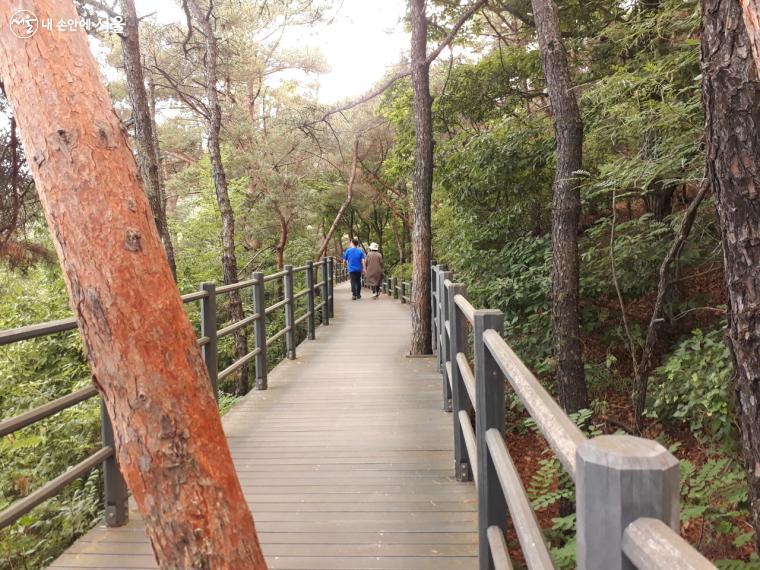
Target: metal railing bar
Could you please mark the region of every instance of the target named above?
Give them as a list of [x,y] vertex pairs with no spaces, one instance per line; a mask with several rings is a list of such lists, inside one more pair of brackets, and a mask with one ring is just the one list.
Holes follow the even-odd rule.
[[237,290],[256,285],[259,282],[255,279],[250,279],[236,283],[220,286],[215,289],[217,294],[225,293]]
[[503,531],[499,526],[494,525],[487,528],[487,536],[491,552],[495,570],[512,570],[513,568],[509,555],[509,553]]
[[208,297],[208,291],[199,291],[192,293],[186,294],[181,296],[182,301],[186,304],[192,302],[200,300]]
[[294,321],[294,325],[298,325],[306,320],[312,314],[311,312],[307,312],[307,313],[300,317]]
[[449,384],[453,389],[453,382],[452,365],[451,361],[447,361],[445,364],[447,379]]
[[446,320],[444,324],[445,331],[447,336],[445,337],[448,339],[452,338],[451,337],[450,328],[450,320]]
[[68,484],[86,474],[99,464],[113,455],[114,451],[112,447],[104,447],[70,469],[44,485],[27,496],[11,505],[0,513],[0,529],[5,528],[46,500],[57,494]]
[[218,380],[221,380],[236,371],[249,362],[257,355],[261,352],[261,348],[256,348],[226,368],[218,374]]
[[471,303],[462,295],[457,294],[454,298],[454,301],[470,324],[474,324],[475,313],[475,309]]
[[202,347],[206,345],[210,342],[210,338],[207,336],[203,336],[205,337],[198,338],[196,342],[199,347]]
[[287,271],[282,271],[268,275],[264,277],[264,283],[268,282],[283,278],[287,273]]
[[268,315],[274,311],[284,306],[289,303],[289,299],[284,299],[270,306],[265,309],[265,315]]
[[475,433],[468,413],[464,410],[460,410],[458,414],[467,453],[472,471],[473,479],[477,488],[478,475],[477,446]]
[[304,271],[306,271],[308,268],[307,264],[302,266],[293,268],[293,273]]
[[70,318],[62,319],[38,324],[30,325],[2,331],[0,331],[0,346],[20,341],[27,340],[60,332],[77,329],[77,323],[75,318],[71,317]]
[[268,346],[269,346],[277,340],[283,336],[291,330],[291,327],[285,327],[277,333],[271,337],[267,339],[266,344]]
[[324,285],[325,281],[324,280],[317,282],[314,286],[314,290],[317,291]]
[[494,465],[504,495],[509,508],[512,522],[520,543],[527,567],[533,569],[554,570],[554,565],[537,519],[513,462],[508,452],[503,438],[499,430],[492,428],[485,433],[487,447]]
[[671,570],[675,568],[682,570],[714,570],[715,566],[688,543],[675,531],[659,519],[647,518],[640,518],[627,526],[624,532],[622,545],[624,553],[636,568],[651,570]]
[[217,331],[217,338],[221,338],[231,334],[237,330],[251,324],[262,317],[258,314],[254,314],[239,321],[237,321]]
[[298,299],[308,295],[309,293],[309,289],[305,289],[293,295],[293,299],[294,301]]
[[585,436],[506,343],[502,337],[494,330],[489,330],[483,333],[483,340],[500,368],[537,425],[539,429],[569,474],[575,481],[576,475],[576,451],[579,445],[586,440]]
[[476,411],[476,383],[474,374],[464,353],[461,352],[456,355],[456,361],[458,365],[462,381],[468,394],[471,404]]
[[95,386],[91,385],[27,411],[14,417],[0,422],[0,437],[13,433],[18,430],[73,406],[94,396],[98,393]]
[[314,306],[315,311],[324,307],[326,302],[325,300]]

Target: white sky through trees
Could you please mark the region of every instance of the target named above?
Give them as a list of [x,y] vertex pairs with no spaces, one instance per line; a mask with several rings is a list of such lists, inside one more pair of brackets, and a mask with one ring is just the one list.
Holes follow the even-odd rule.
[[[300,28],[288,32],[286,42],[291,47],[314,47],[320,50],[331,71],[320,76],[319,100],[324,103],[332,103],[365,93],[377,82],[399,61],[401,54],[408,53],[409,39],[402,20],[405,13],[406,0],[334,0],[335,8],[329,22],[321,23],[311,28]],[[136,0],[138,16],[155,13],[155,18],[160,22],[185,21],[182,12],[175,0]]]

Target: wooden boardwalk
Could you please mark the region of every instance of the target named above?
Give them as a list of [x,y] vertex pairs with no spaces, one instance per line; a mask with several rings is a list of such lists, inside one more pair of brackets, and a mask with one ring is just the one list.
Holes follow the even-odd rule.
[[[453,479],[452,418],[442,411],[441,377],[435,370],[435,360],[406,358],[411,326],[407,307],[386,297],[352,302],[347,284],[335,287],[335,319],[317,331],[318,339],[298,346],[298,360],[282,362],[269,376],[269,391],[253,392],[224,417],[224,426],[246,496],[252,510],[270,569],[306,570],[385,569],[423,570],[473,569],[477,567],[476,500],[475,487]],[[112,530],[99,525],[69,548],[50,568],[89,569],[96,568],[157,569],[138,514],[133,512],[128,526]]]

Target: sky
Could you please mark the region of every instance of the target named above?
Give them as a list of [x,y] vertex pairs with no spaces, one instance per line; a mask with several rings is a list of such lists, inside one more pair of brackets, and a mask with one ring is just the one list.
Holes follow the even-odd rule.
[[[399,61],[400,55],[408,52],[410,40],[401,20],[405,12],[406,0],[334,0],[337,12],[329,24],[323,24],[288,35],[285,41],[288,47],[316,47],[321,50],[331,71],[320,76],[319,101],[328,104],[363,94],[385,75],[386,71]],[[154,13],[159,22],[183,21],[183,14],[174,0],[136,0],[138,15]]]

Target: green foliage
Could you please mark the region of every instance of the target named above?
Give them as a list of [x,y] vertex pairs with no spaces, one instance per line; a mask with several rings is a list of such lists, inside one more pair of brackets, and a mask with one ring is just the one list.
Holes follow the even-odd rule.
[[[0,509],[27,495],[95,451],[99,444],[99,408],[97,399],[92,399],[10,435],[0,439]],[[78,332],[54,335],[0,347],[0,406],[4,417],[11,417],[90,384],[90,376]],[[88,478],[71,483],[63,492],[23,517],[14,525],[0,532],[0,569],[41,567],[51,561],[71,539],[88,530],[100,513],[100,475],[96,469]],[[67,317],[70,313],[62,280],[58,272],[42,267],[34,267],[24,276],[0,270],[0,329]]]
[[754,532],[736,522],[739,517],[746,517],[748,496],[745,472],[743,468],[730,458],[707,459],[700,467],[688,460],[680,461],[681,475],[681,522],[685,524],[696,519],[702,519],[704,526],[702,530],[703,536],[730,535],[734,546],[738,548],[754,539]]
[[697,328],[692,334],[681,342],[676,349],[653,374],[647,413],[651,417],[666,421],[686,422],[692,432],[702,437],[721,443],[736,442],[738,430],[733,412],[731,386],[732,363],[730,353],[720,329],[705,333]]

